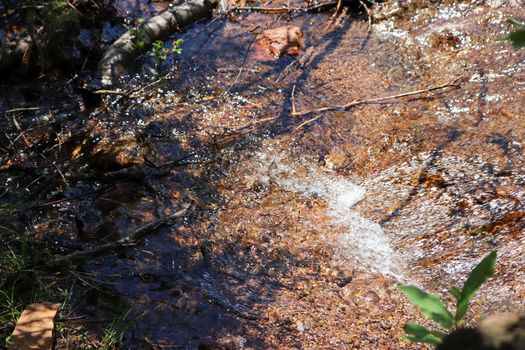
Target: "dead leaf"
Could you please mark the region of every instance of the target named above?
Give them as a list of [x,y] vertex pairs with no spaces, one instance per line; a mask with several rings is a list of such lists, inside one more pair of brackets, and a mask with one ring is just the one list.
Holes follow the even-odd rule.
[[54,319],[61,304],[41,303],[30,304],[22,313],[12,334],[12,338],[8,350],[24,350],[28,349],[51,350],[53,345],[53,341]]
[[255,58],[261,60],[269,60],[278,58],[284,55],[294,56],[299,54],[301,50],[305,46],[304,41],[303,34],[299,27],[293,26],[285,26],[281,27],[266,30],[258,37],[255,49]]

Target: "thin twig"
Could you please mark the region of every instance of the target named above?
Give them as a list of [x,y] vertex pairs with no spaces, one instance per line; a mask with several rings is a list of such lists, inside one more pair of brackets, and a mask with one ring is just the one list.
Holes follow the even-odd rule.
[[293,116],[296,112],[295,101],[295,92],[296,86],[294,83],[292,90],[291,96],[292,110],[292,114]]
[[331,7],[339,3],[336,1],[330,1],[330,2],[307,7],[260,7],[256,6],[250,7],[241,7],[243,6],[234,7],[229,10],[230,12],[239,11],[247,11],[273,13],[280,13],[303,12],[312,12],[321,9],[325,7]]
[[[238,73],[235,78],[231,85],[221,94],[221,97],[226,96],[237,82],[241,75],[243,70],[250,50],[253,44],[254,44],[258,37],[256,34],[246,50],[242,63],[239,69]],[[255,29],[250,32],[254,32],[257,28],[255,28]]]
[[[302,116],[310,114],[336,110],[345,110],[359,105],[386,101],[409,96],[419,95],[448,88],[459,88],[458,81],[462,79],[463,75],[447,83],[436,86],[418,90],[392,95],[374,98],[360,100],[358,99],[352,101],[344,104],[319,108],[310,110],[290,113],[293,116]],[[296,128],[296,130],[300,128],[319,119],[324,115],[319,115],[300,123]]]
[[287,71],[289,69],[294,65],[299,62],[299,59],[295,59],[283,69],[279,76],[275,81],[276,83],[280,81],[283,77],[284,75]]
[[363,39],[360,46],[363,50],[372,32],[372,13],[369,7],[361,0],[359,0],[360,5],[364,8],[367,14],[368,20],[368,26],[366,35]]
[[100,90],[96,90],[92,92],[93,94],[100,95],[115,95],[126,96],[130,94],[130,92],[119,91],[113,90],[102,89]]
[[68,183],[66,179],[66,178],[63,173],[57,165],[43,154],[39,152],[38,154],[48,162],[49,162],[54,169],[58,172],[67,188],[68,185]]
[[366,13],[367,13],[368,21],[368,32],[370,32],[372,28],[372,18],[370,8],[361,0],[359,0],[360,5],[364,8]]
[[325,33],[326,32],[330,29],[338,15],[340,11],[342,4],[342,0],[338,0],[337,3],[337,5],[333,15],[330,21],[324,29]]
[[45,107],[25,107],[21,108],[19,108],[11,109],[4,112],[6,113],[11,113],[25,111],[34,111],[43,109]]
[[25,131],[23,131],[15,117],[14,115],[12,118],[16,129],[20,132],[20,136],[23,140],[26,146],[30,149],[31,145],[29,141],[25,135]]

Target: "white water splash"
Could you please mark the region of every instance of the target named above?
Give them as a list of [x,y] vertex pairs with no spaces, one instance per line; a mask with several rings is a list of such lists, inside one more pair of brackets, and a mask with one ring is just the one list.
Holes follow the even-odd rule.
[[343,177],[334,175],[315,169],[315,166],[308,166],[307,173],[299,173],[292,167],[284,163],[283,156],[271,157],[265,154],[258,154],[259,159],[265,164],[271,164],[270,169],[266,172],[267,176],[263,180],[267,182],[272,181],[286,190],[293,191],[325,200],[329,206],[329,214],[334,224],[347,228],[347,232],[339,239],[337,253],[342,258],[351,260],[356,268],[363,268],[372,272],[379,272],[385,275],[400,277],[394,266],[394,253],[390,245],[390,240],[384,233],[380,225],[369,220],[352,210],[352,207],[364,198],[365,190]]

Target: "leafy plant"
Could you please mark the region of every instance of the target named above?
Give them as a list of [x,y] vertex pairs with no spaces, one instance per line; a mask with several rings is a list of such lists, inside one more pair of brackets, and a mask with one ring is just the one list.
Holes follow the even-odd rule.
[[[10,334],[24,308],[32,302],[45,300],[47,296],[46,286],[43,285],[36,271],[30,266],[39,259],[41,254],[38,247],[32,246],[30,242],[20,239],[14,242],[8,242],[8,239],[4,239],[3,246],[0,246],[0,348],[8,343],[10,338]],[[10,247],[10,243],[16,247]]]
[[[468,309],[469,303],[483,283],[494,274],[497,257],[497,252],[495,251],[489,254],[472,270],[462,288],[453,287],[448,290],[456,300],[456,311],[453,315],[446,307],[441,299],[436,295],[427,293],[415,286],[409,285],[401,285],[397,287],[407,298],[411,303],[418,307],[421,314],[432,320],[444,329],[449,330],[460,325]],[[446,334],[439,330],[430,330],[416,323],[409,323],[404,326],[405,336],[408,341],[432,344],[440,344],[441,340]]]
[[168,57],[171,54],[181,54],[182,50],[181,46],[184,41],[181,39],[177,39],[172,42],[172,48],[166,48],[163,41],[159,40],[152,43],[152,49],[150,53],[150,56],[154,57],[156,61],[156,68],[150,68],[150,70],[155,76],[159,76],[158,68]]
[[525,47],[525,22],[521,22],[514,19],[509,19],[508,22],[509,23],[518,27],[520,28],[514,31],[511,31],[507,37],[502,40],[507,41],[508,41],[512,42],[513,46],[517,48],[521,47]]
[[143,28],[142,27],[143,22],[144,24],[144,19],[140,18],[139,18],[136,25],[134,26],[125,25],[126,29],[130,32],[133,38],[132,40],[132,44],[135,49],[140,50],[144,49],[145,45],[145,40],[146,34]]

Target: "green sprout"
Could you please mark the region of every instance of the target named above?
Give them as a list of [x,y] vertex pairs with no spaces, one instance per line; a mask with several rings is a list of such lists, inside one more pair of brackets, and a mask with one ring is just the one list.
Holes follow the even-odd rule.
[[117,349],[122,347],[122,343],[125,335],[128,330],[133,327],[137,320],[128,320],[130,313],[134,310],[130,308],[121,316],[115,320],[109,325],[105,329],[104,335],[101,341],[102,346],[100,348],[103,350],[108,350]]
[[181,39],[177,39],[172,42],[172,48],[166,48],[163,41],[159,40],[152,43],[152,48],[150,54],[150,56],[155,58],[156,62],[156,68],[149,68],[152,73],[156,76],[159,76],[158,67],[167,59],[170,54],[176,54],[180,55],[182,52],[181,46],[184,41]]
[[510,32],[508,36],[502,39],[504,41],[510,41],[515,48],[525,47],[525,22],[523,22],[513,19],[509,19],[508,22],[509,23],[515,26],[519,27],[519,29]]
[[[472,270],[463,286],[461,290],[456,287],[449,288],[449,291],[456,300],[456,310],[455,314],[451,313],[445,306],[442,300],[436,295],[427,293],[415,286],[409,285],[401,285],[397,287],[407,298],[411,303],[418,307],[421,314],[435,322],[444,329],[449,330],[462,324],[462,321],[468,309],[469,302],[475,295],[478,289],[494,274],[497,257],[497,253],[494,251],[489,254]],[[442,339],[447,334],[439,330],[430,330],[416,323],[409,323],[404,326],[405,338],[411,342],[415,342],[431,344],[440,344]]]

